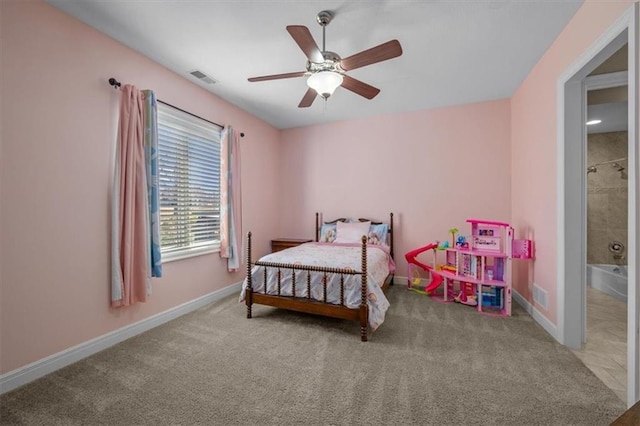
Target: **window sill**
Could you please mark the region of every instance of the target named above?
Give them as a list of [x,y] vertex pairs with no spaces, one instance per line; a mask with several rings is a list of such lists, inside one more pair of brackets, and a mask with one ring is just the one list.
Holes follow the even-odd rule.
[[196,248],[167,254],[163,254],[161,259],[163,264],[175,261],[208,254],[217,253],[220,251],[219,245],[214,247],[210,247]]

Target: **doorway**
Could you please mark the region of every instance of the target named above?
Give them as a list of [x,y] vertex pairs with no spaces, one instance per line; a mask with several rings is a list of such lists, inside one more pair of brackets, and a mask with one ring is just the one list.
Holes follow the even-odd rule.
[[587,89],[585,81],[592,72],[626,44],[628,45],[628,140],[627,159],[628,189],[626,257],[629,284],[627,298],[627,405],[631,407],[640,397],[638,327],[640,323],[638,315],[638,230],[640,225],[638,203],[638,95],[637,91],[638,73],[638,4],[634,3],[626,13],[607,30],[603,36],[570,67],[558,80],[558,245],[558,337],[563,344],[576,349],[580,348],[586,339],[587,311],[587,221],[586,217],[587,199],[587,168]]
[[596,376],[626,402],[627,364],[627,295],[628,291],[626,246],[628,239],[627,219],[628,211],[628,72],[628,45],[627,43],[584,79],[586,94],[586,163],[584,167],[586,175],[586,220],[587,262],[586,317],[583,330],[582,348],[572,351]]

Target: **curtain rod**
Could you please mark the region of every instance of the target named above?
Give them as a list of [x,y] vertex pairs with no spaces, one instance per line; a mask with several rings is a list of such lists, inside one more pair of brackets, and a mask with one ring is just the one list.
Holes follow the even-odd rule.
[[616,159],[602,162],[596,163],[588,166],[588,168],[590,167],[594,167],[598,166],[603,165],[625,161],[627,160],[627,157],[623,157],[623,158]]
[[[158,102],[176,109],[180,111],[195,117],[210,123],[220,127],[224,128],[225,126],[207,119],[205,119],[192,113],[168,103],[161,100],[157,99]],[[112,77],[108,81],[110,85],[116,89],[120,89],[121,83]],[[242,131],[239,136],[244,137],[245,135]]]

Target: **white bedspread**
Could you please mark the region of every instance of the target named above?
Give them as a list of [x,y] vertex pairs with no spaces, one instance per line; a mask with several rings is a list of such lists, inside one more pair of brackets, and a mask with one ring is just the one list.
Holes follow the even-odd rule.
[[[359,244],[308,243],[264,256],[260,261],[269,262],[340,268],[361,271],[361,248]],[[384,320],[389,303],[381,288],[387,275],[396,269],[386,247],[369,245],[367,249],[367,262],[368,276],[367,283],[368,317],[370,326],[374,330],[378,328]],[[344,289],[345,305],[350,308],[359,308],[361,300],[361,275],[344,275]],[[340,274],[327,274],[327,302],[340,305]],[[311,272],[311,298],[323,301],[322,273]],[[307,297],[307,271],[297,270],[296,274],[295,297]],[[264,267],[254,266],[252,270],[252,286],[255,292],[264,293]],[[281,274],[281,296],[292,296],[292,271],[282,269]],[[267,268],[267,294],[277,295],[277,268]],[[239,300],[244,302],[247,282],[245,278]]]

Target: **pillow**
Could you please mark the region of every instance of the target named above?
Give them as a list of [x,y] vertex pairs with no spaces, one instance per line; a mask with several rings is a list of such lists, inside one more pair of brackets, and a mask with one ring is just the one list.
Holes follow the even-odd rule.
[[388,245],[388,234],[389,226],[385,223],[380,224],[370,225],[369,231],[367,235],[368,235],[368,239],[367,244],[381,245],[386,246]]
[[333,243],[336,237],[336,223],[324,223],[321,228],[319,242]]
[[369,229],[371,223],[367,221],[368,222],[358,222],[352,223],[338,222],[337,226],[335,243],[360,243],[362,236],[367,236]]

